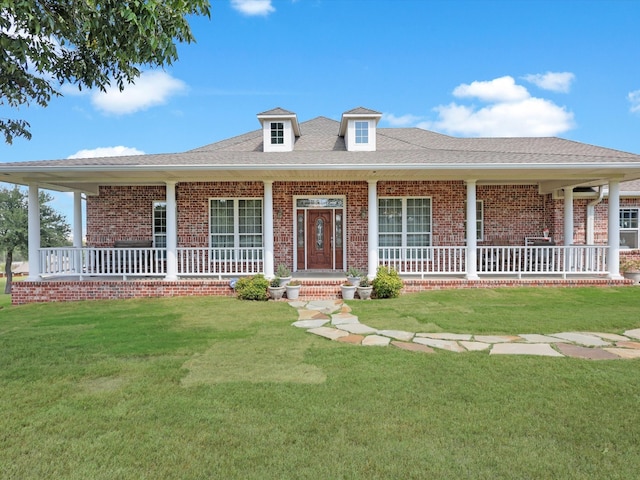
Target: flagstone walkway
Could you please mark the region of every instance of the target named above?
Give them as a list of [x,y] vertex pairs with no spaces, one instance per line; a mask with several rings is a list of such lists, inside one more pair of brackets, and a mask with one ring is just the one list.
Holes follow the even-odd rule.
[[492,355],[531,355],[557,357],[569,357],[595,360],[640,358],[640,329],[628,330],[623,335],[593,332],[561,332],[550,334],[484,335],[449,333],[434,333],[410,332],[398,330],[379,330],[360,323],[357,316],[353,315],[349,306],[344,304],[341,300],[317,300],[315,301],[290,301],[290,305],[298,310],[298,320],[291,325],[305,329],[309,333],[336,341],[367,346],[391,346],[406,350],[428,353],[432,353],[437,349],[455,352],[487,351]]

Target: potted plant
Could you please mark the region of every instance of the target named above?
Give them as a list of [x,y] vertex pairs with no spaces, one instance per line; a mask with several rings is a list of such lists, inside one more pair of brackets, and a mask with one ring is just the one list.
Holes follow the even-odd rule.
[[359,284],[356,288],[359,298],[363,300],[370,299],[373,289],[371,283],[367,277],[364,276],[360,278]]
[[291,270],[284,264],[279,264],[276,271],[276,277],[278,277],[280,282],[280,286],[285,286],[290,280],[291,282]]
[[620,270],[623,274],[624,277],[633,280],[634,284],[640,284],[640,258],[635,258],[628,257],[621,260],[620,265]]
[[342,298],[346,300],[354,299],[355,294],[356,286],[348,282],[344,282],[341,286],[341,290]]
[[286,288],[286,293],[287,297],[289,300],[293,300],[298,299],[301,287],[301,282],[299,280],[295,280],[288,282],[285,288]]
[[346,272],[347,280],[351,285],[356,286],[358,285],[362,276],[362,272],[358,269],[354,267],[349,267]]
[[283,296],[285,291],[285,287],[280,285],[281,279],[277,276],[270,281],[268,288],[269,296],[274,300],[280,300]]

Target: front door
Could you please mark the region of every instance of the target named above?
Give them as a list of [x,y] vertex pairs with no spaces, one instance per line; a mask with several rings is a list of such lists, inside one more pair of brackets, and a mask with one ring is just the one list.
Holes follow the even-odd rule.
[[312,269],[333,269],[333,225],[332,220],[333,214],[333,210],[317,210],[308,210],[307,219],[307,268]]

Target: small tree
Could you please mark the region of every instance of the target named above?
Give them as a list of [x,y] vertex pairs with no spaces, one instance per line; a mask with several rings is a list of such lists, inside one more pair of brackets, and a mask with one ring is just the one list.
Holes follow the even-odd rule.
[[[12,189],[0,187],[0,250],[4,250],[6,254],[5,263],[5,272],[7,280],[4,293],[11,293],[12,281],[12,273],[11,269],[14,251],[18,251],[27,258],[28,252],[28,195],[17,186]],[[69,244],[68,236],[70,232],[70,227],[63,216],[47,204],[54,198],[48,193],[40,190],[39,194],[41,237],[41,245],[48,247],[61,246]]]

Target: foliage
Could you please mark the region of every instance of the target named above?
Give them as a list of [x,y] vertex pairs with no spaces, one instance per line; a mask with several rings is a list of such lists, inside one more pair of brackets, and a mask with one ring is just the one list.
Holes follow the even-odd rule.
[[282,263],[278,265],[276,273],[276,276],[282,278],[286,278],[291,276],[291,271],[286,265]]
[[[10,293],[12,280],[11,266],[14,251],[19,251],[26,257],[28,253],[28,194],[16,186],[11,189],[0,187],[0,250],[6,251],[5,272],[7,279],[4,293]],[[40,216],[40,239],[42,247],[51,247],[69,245],[68,236],[71,229],[64,216],[57,212],[48,204],[53,198],[50,194],[41,190],[39,194]]]
[[293,280],[289,282],[288,282],[287,286],[297,287],[302,285],[302,282],[299,280]]
[[366,288],[371,286],[371,283],[366,275],[361,277],[360,276],[359,287],[361,287]]
[[[155,67],[172,64],[178,57],[175,41],[191,43],[195,40],[187,21],[189,15],[209,15],[209,0],[143,0],[122,2],[114,0],[68,0],[64,1],[16,0],[0,2],[0,104],[16,108],[33,103],[46,108],[52,96],[61,96],[60,88],[64,83],[76,84],[79,89],[96,87],[104,91],[113,81],[121,91],[141,74],[139,66]],[[7,143],[20,136],[30,139],[29,123],[24,120],[0,119],[0,129]]]
[[640,272],[640,258],[627,257],[620,260],[620,271],[625,272]]
[[347,268],[346,275],[346,276],[350,278],[360,277],[364,274],[358,268],[351,266]]
[[277,288],[275,287],[280,287],[280,277],[276,276],[269,282],[269,286],[272,287]]
[[237,299],[246,300],[267,301],[269,297],[267,290],[270,283],[261,273],[253,276],[245,277],[240,278],[236,284]]
[[375,294],[377,298],[395,298],[399,296],[400,292],[404,285],[396,270],[392,268],[388,268],[383,266],[378,267],[376,276],[372,282]]

